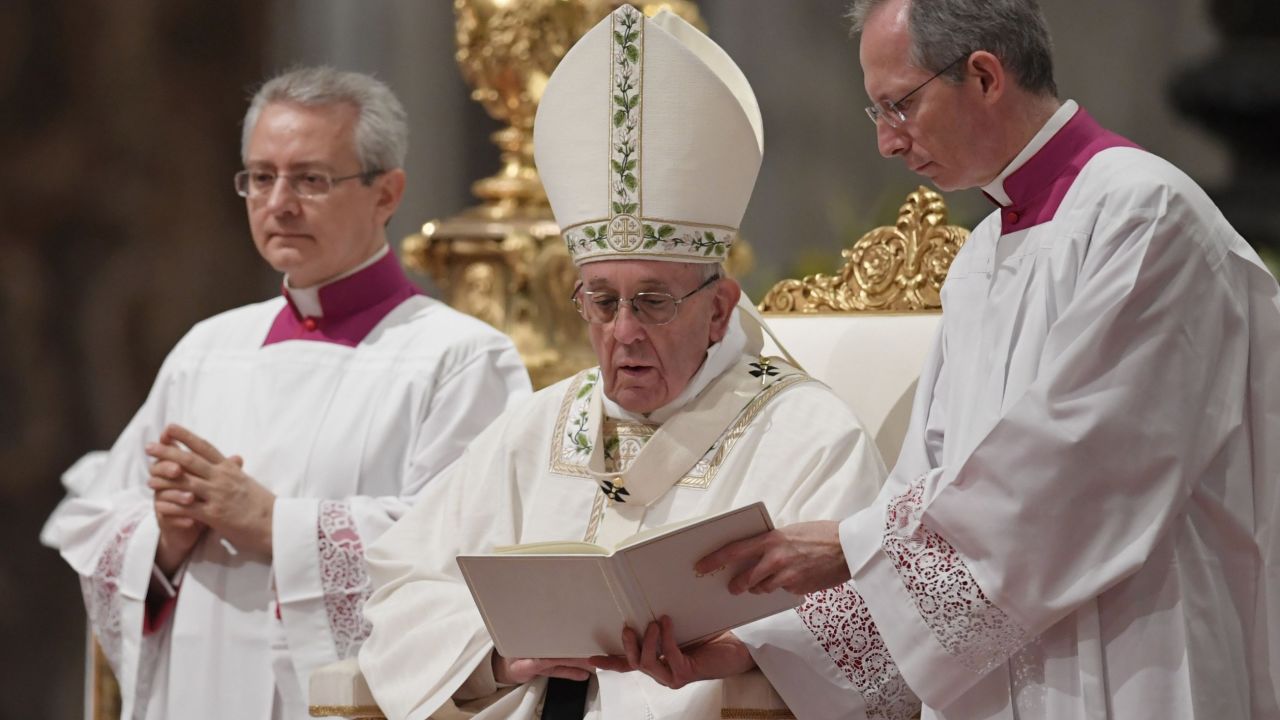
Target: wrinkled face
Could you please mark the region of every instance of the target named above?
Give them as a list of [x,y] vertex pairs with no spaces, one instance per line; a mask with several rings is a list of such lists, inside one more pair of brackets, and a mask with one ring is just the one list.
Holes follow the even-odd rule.
[[[384,226],[398,204],[403,186],[403,171],[398,170],[379,176],[368,186],[357,178],[336,183],[325,197],[300,198],[281,176],[269,195],[245,198],[253,241],[262,257],[275,269],[288,275],[293,287],[309,287],[337,276],[367,260],[385,241]],[[348,104],[306,106],[283,102],[266,104],[258,118],[247,145],[246,169],[270,171],[280,175],[319,170],[338,178],[360,172],[354,133],[358,109]]]
[[[683,391],[702,364],[708,347],[724,338],[732,310],[738,300],[740,289],[734,279],[722,278],[682,302],[674,320],[664,325],[648,325],[638,322],[628,303],[622,302],[612,322],[589,325],[589,336],[602,370],[605,395],[630,412],[647,414],[671,402]],[[609,260],[582,265],[580,276],[584,289],[629,298],[640,292],[664,292],[678,298],[698,287],[704,281],[698,267],[689,264],[659,261]]]
[[[943,191],[979,186],[993,179],[1000,168],[993,170],[984,150],[983,111],[973,96],[976,85],[970,80],[957,84],[945,77],[938,77],[899,105],[908,119],[896,129],[883,120],[876,126],[878,149],[884,157],[900,157],[910,170],[928,178]],[[911,40],[908,28],[908,1],[893,0],[873,11],[864,26],[860,44],[860,57],[867,95],[874,103],[884,100],[896,102],[935,73],[913,65],[910,60]]]

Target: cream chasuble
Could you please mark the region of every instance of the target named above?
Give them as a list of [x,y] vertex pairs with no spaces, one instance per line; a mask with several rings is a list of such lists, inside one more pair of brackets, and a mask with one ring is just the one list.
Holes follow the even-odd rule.
[[[600,397],[600,370],[590,369],[542,391],[506,413],[478,439],[442,482],[431,484],[418,505],[368,551],[376,591],[365,608],[374,630],[361,652],[361,667],[381,707],[393,718],[450,717],[458,705],[485,718],[537,718],[546,679],[513,688],[496,688],[491,667],[493,646],[453,558],[460,554],[486,552],[496,545],[570,539],[609,542],[642,530],[763,500],[778,523],[836,517],[866,504],[878,489],[884,470],[872,443],[846,405],[826,388],[780,362],[750,353],[739,322],[732,322],[729,338],[712,349],[695,381],[702,389],[677,408],[663,408],[652,415],[665,418],[659,426],[640,419],[609,417],[609,400]],[[677,690],[666,689],[641,674],[598,672],[591,683],[587,718],[719,718],[722,702],[720,682],[699,683]],[[681,421],[688,414],[700,427]],[[849,484],[835,478],[857,478]]]

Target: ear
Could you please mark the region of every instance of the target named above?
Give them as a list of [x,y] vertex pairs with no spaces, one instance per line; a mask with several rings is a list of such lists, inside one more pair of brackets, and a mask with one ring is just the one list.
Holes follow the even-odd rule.
[[377,192],[377,204],[375,208],[375,216],[379,225],[386,226],[402,199],[407,180],[404,170],[398,168],[386,172],[376,178],[374,187]]
[[966,63],[966,67],[969,80],[977,83],[985,101],[992,103],[999,99],[1007,89],[1008,77],[1001,61],[994,55],[987,51],[980,50],[971,54]]
[[710,339],[712,344],[719,342],[724,338],[734,309],[737,305],[741,295],[741,287],[736,280],[725,275],[715,285],[715,293],[712,300],[713,304],[713,314],[711,318]]

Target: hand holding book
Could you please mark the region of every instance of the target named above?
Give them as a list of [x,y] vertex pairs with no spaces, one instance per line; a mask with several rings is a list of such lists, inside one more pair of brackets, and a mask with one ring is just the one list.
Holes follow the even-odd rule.
[[762,502],[707,518],[637,534],[613,550],[582,543],[542,543],[504,548],[487,555],[459,556],[459,564],[499,654],[508,658],[584,658],[603,655],[623,656],[622,628],[628,626],[641,633],[665,614],[674,620],[672,641],[678,646],[718,635],[731,628],[797,606],[802,598],[782,590],[764,594],[733,596],[728,590],[728,582],[739,569],[731,564],[724,572],[695,573],[694,562],[712,551],[734,541],[755,536],[773,527]]
[[675,689],[696,681],[734,676],[751,670],[757,665],[745,645],[729,631],[701,642],[692,643],[682,648],[676,641],[677,634],[669,617],[664,616],[644,629],[643,637],[630,627],[624,629],[622,638],[625,654],[621,656],[596,656],[589,659],[594,667],[617,672],[640,670],[664,686]]

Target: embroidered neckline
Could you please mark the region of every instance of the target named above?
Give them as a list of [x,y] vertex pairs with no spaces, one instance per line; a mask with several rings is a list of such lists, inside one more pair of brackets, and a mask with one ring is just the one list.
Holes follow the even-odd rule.
[[[581,371],[567,386],[558,414],[549,455],[549,470],[554,473],[573,477],[590,478],[587,466],[594,444],[591,428],[587,427],[587,417],[592,394],[601,377],[599,367]],[[801,372],[765,376],[769,381],[685,476],[675,485],[705,489],[712,483],[719,469],[749,425],[778,393],[796,384],[813,380]],[[637,441],[642,433],[641,428],[649,428],[650,437],[657,427],[605,418],[605,431],[615,422],[620,434],[635,434]],[[763,359],[743,356],[740,367],[748,370]],[[777,358],[769,358],[769,366],[776,370],[784,365]]]

